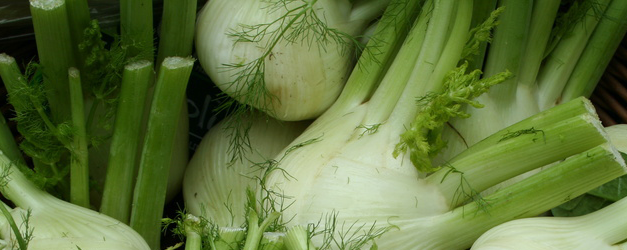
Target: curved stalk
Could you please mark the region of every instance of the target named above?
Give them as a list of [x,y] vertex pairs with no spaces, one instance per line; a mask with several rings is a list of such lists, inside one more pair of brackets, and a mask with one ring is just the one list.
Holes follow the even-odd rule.
[[364,51],[359,59],[355,68],[351,74],[342,92],[336,101],[323,116],[331,114],[338,114],[363,103],[369,99],[379,84],[379,82],[386,73],[403,42],[410,28],[413,24],[418,11],[420,1],[416,0],[391,0],[378,25],[372,37],[369,41]]

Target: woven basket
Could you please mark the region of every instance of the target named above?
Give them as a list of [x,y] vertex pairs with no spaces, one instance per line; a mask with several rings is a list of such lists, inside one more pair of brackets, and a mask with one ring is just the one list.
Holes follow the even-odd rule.
[[596,108],[600,118],[604,125],[609,126],[616,124],[622,124],[627,123],[627,36],[622,41],[605,71],[598,85],[590,98]]

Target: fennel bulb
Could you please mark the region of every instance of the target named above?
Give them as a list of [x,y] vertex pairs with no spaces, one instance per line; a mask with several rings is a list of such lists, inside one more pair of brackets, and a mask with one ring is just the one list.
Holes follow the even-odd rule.
[[[554,173],[544,172],[483,199],[478,195],[485,188],[529,170],[561,159],[547,140],[562,140],[565,127],[549,132],[550,128],[537,124],[529,127],[543,128],[547,141],[546,147],[539,145],[543,141],[541,133],[525,140],[533,141],[534,150],[507,148],[521,142],[506,145],[494,142],[507,134],[506,129],[484,143],[493,145],[478,151],[475,146],[466,154],[452,160],[439,171],[426,178],[412,165],[408,156],[395,158],[391,156],[396,141],[393,133],[382,125],[377,133],[361,137],[348,131],[354,130],[364,116],[365,104],[342,115],[343,126],[329,122],[323,126],[311,126],[295,143],[312,137],[319,141],[292,151],[275,166],[282,171],[271,172],[266,182],[267,189],[279,195],[275,199],[284,198],[284,203],[265,204],[280,211],[288,226],[323,224],[331,219],[339,225],[324,224],[324,228],[345,227],[334,236],[364,233],[362,228],[374,228],[387,231],[373,240],[381,249],[465,249],[478,237],[476,233],[490,228],[505,221],[519,217],[534,216],[553,206],[544,203],[559,204],[576,192],[574,187],[587,183],[575,176],[563,176],[568,170],[549,169]],[[564,164],[586,162],[589,155],[605,154],[620,176],[625,170],[624,164],[616,152],[609,148],[584,152]],[[597,162],[588,162],[591,171],[602,172],[598,168],[607,163]],[[594,116],[583,118],[589,126],[596,123],[594,130],[601,131],[598,122],[593,122]],[[536,163],[530,157],[551,157]],[[587,167],[579,165],[570,169],[578,172]],[[317,246],[328,239],[313,239]],[[515,173],[497,168],[513,168],[518,169]],[[530,165],[520,170],[519,161]],[[493,177],[491,184],[479,184]],[[602,181],[596,185],[612,180],[604,176]],[[570,179],[572,183],[564,183],[562,178]],[[569,189],[563,189],[558,186],[569,185]],[[556,147],[573,148],[564,144]],[[375,147],[364,147],[364,145],[378,145]],[[545,196],[549,189],[552,196]],[[532,202],[531,197],[539,199]]]
[[261,110],[280,120],[303,120],[317,117],[334,102],[342,89],[354,62],[352,36],[360,35],[370,22],[381,12],[388,1],[306,0],[287,0],[271,1],[249,0],[214,0],[208,2],[199,13],[196,31],[196,46],[199,62],[216,85],[224,92],[238,101]]
[[[246,222],[242,217],[245,213],[245,207],[240,205],[246,203],[248,196],[238,187],[255,189],[257,181],[262,170],[260,165],[255,168],[255,164],[261,164],[272,158],[301,133],[307,126],[309,122],[281,122],[255,110],[242,118],[228,117],[218,123],[206,134],[197,148],[187,167],[183,184],[183,193],[186,209],[190,214],[207,218],[222,226],[240,226]],[[246,123],[250,122],[250,126],[246,131],[249,145],[242,146],[244,151],[239,155],[235,155],[231,148],[225,146],[233,142],[234,137],[238,136],[233,129],[228,127],[232,119],[244,119]]]
[[[482,107],[472,99],[510,76],[507,72],[482,79],[478,71],[468,72],[467,65],[461,56],[468,38],[473,1],[398,1],[391,3],[375,32],[372,42],[381,41],[390,46],[379,58],[392,57],[391,62],[377,63],[365,53],[361,58],[366,62],[354,70],[338,100],[300,135],[273,158],[261,173],[249,177],[259,179],[253,204],[248,204],[249,214],[257,214],[266,220],[281,213],[278,224],[288,228],[305,227],[315,246],[324,249],[348,249],[356,245],[361,248],[375,245],[382,249],[466,249],[486,230],[508,220],[537,215],[573,197],[625,173],[625,165],[607,139],[590,103],[580,98],[547,110],[497,132],[440,166],[429,166],[430,158],[440,145],[439,134],[448,118],[467,115],[459,110],[463,104]],[[520,174],[555,162],[559,163],[528,178],[482,198],[482,191]],[[230,182],[219,188],[246,194],[249,183]],[[226,178],[240,173],[223,173],[212,178]],[[256,216],[247,224],[256,226],[260,220]],[[213,203],[222,205],[229,200],[224,198]],[[419,12],[416,22],[410,17]],[[409,30],[406,35],[396,30]],[[416,97],[423,101],[416,106]]]
[[[10,160],[2,154],[0,158],[0,165],[2,169],[4,184],[1,189],[2,194],[18,206],[10,210],[10,216],[20,230],[20,235],[31,235],[27,239],[28,249],[115,249],[146,250],[150,249],[142,237],[128,226],[112,218],[92,210],[63,201],[39,189],[25,178],[24,176]],[[13,249],[19,246],[8,218],[5,213],[0,219],[0,233],[3,241],[0,249]],[[6,204],[0,204],[6,208]]]

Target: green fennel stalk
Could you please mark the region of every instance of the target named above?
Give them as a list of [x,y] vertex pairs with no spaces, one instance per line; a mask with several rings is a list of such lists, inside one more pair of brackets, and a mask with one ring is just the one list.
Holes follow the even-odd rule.
[[[25,164],[26,162],[16,142],[13,138],[13,134],[10,129],[3,114],[0,121],[0,150],[10,159],[18,164]],[[6,88],[10,88],[19,82],[24,80],[23,76],[14,58],[3,53],[0,56],[0,76]]]
[[[103,201],[102,211],[137,227],[146,227],[159,231],[160,219],[164,201],[159,195],[167,182],[167,171],[160,174],[135,165],[149,165],[163,170],[169,167],[172,150],[171,140],[179,123],[169,111],[169,102],[178,100],[177,115],[183,111],[185,86],[193,63],[192,59],[182,59],[180,63],[173,59],[168,59],[163,71],[168,71],[164,80],[172,88],[155,91],[166,96],[154,98],[155,111],[164,116],[148,123],[148,134],[142,159],[136,152],[140,149],[143,137],[138,129],[142,122],[147,89],[152,82],[154,53],[153,39],[152,1],[121,1],[121,35],[110,44],[105,44],[96,21],[91,21],[86,0],[32,0],[31,7],[40,62],[39,66],[29,66],[24,77],[14,63],[4,63],[4,54],[0,55],[0,67],[16,111],[20,116],[26,114],[18,122],[18,129],[26,138],[20,146],[26,154],[33,157],[35,164],[34,171],[26,171],[26,175],[42,175],[36,180],[47,187],[57,184],[62,196],[68,193],[71,201],[84,207],[90,207],[89,184],[88,148],[92,150],[108,139],[109,133],[104,131],[113,119],[113,112],[109,108],[118,105],[119,110],[115,127],[125,127],[117,124],[126,123],[130,131],[114,133],[112,139],[110,166]],[[189,56],[191,51],[196,1],[189,1],[184,5],[170,1],[168,9],[164,11],[164,22],[162,33],[163,57],[174,56]],[[124,78],[122,68],[133,61],[142,65],[137,71]],[[155,215],[148,223],[143,223],[143,216]],[[158,180],[150,181],[145,175],[159,175]],[[139,171],[138,186],[132,187],[137,171]],[[118,92],[125,97],[118,103],[116,99]],[[142,210],[132,216],[131,209]],[[181,15],[178,10],[186,9],[187,14]],[[15,146],[16,156],[22,153]],[[164,106],[167,114],[159,113]],[[63,180],[69,175],[69,185]],[[150,245],[158,245],[154,239]],[[12,150],[2,148],[9,154]],[[177,19],[184,19],[179,22],[171,22]],[[68,67],[72,69],[68,78]],[[137,194],[133,199],[133,188]],[[135,200],[134,207],[129,204]],[[159,186],[155,192],[155,183]],[[186,29],[181,29],[183,22]]]
[[158,55],[157,56],[156,65],[159,66],[163,60],[167,57],[177,56],[182,57],[190,56],[192,52],[196,14],[197,0],[186,0],[182,1],[178,0],[165,0],[164,3],[161,25],[161,35],[159,39]]
[[627,22],[624,18],[627,14],[627,2],[614,0],[610,3],[591,37],[588,42],[585,49],[577,63],[562,93],[562,101],[572,100],[578,96],[590,96],[595,88],[597,84],[590,84],[598,82],[610,61],[611,57],[615,52],[627,30]]
[[79,49],[79,44],[83,41],[84,37],[84,31],[89,27],[91,19],[87,0],[65,0],[67,11],[67,16],[68,22],[70,26],[70,33],[72,41],[71,45],[75,52],[75,61],[79,63],[76,65],[81,72],[85,70],[83,67],[86,59],[87,55],[86,53],[82,53]]
[[67,71],[69,67],[76,66],[74,55],[76,49],[72,48],[72,38],[68,21],[66,4],[64,0],[46,1],[33,0],[30,7],[32,16],[39,61],[42,67],[43,75],[43,79],[52,116],[52,121],[60,123],[70,119],[70,102]]
[[[380,73],[383,77],[376,80],[380,80],[380,85],[369,100],[370,102],[375,103],[365,119],[364,124],[367,125],[379,124],[386,119],[389,113],[396,104],[393,100],[397,100],[399,96],[403,93],[403,88],[392,86],[398,82],[405,82],[409,79],[411,72],[401,65],[412,65],[418,58],[419,54],[411,51],[418,51],[425,42],[426,37],[427,21],[432,13],[428,11],[422,11],[418,17],[416,22],[407,35],[413,39],[407,39],[396,55],[398,56],[391,63],[390,68],[384,70],[390,70],[386,74]],[[358,80],[352,75],[360,76],[362,71],[359,68],[359,73],[353,73],[346,86],[351,86],[352,82]],[[422,8],[427,9],[432,7],[431,1],[427,1]],[[417,4],[413,6],[403,6],[406,8],[412,7],[417,8],[418,1],[408,1],[408,5],[411,3]],[[360,57],[360,61],[367,61],[369,58],[361,59]]]
[[10,159],[18,164],[25,164],[24,158],[14,138],[14,135],[11,130],[4,115],[0,115],[0,150],[7,155]]
[[133,191],[134,178],[138,169],[138,158],[140,150],[141,140],[142,123],[137,121],[143,120],[147,95],[146,94],[153,77],[153,63],[144,60],[126,65],[123,73],[119,99],[118,100],[116,118],[112,137],[107,170],[100,211],[123,222],[128,223],[130,217],[131,205]]
[[247,227],[246,238],[244,246],[241,250],[254,250],[259,249],[259,245],[262,238],[263,234],[269,226],[273,223],[280,217],[280,213],[277,212],[269,214],[268,216],[261,221],[257,213],[254,209],[249,209],[248,214],[248,220]]
[[391,0],[389,4],[382,16],[373,35],[364,50],[356,65],[354,72],[350,75],[342,92],[334,104],[330,108],[337,109],[347,106],[352,106],[370,99],[372,94],[379,84],[382,78],[397,54],[403,55],[405,53],[397,53],[419,12],[415,11],[420,1]]
[[541,110],[554,106],[556,103],[561,101],[561,95],[577,63],[565,63],[568,62],[575,62],[579,61],[582,54],[601,17],[596,13],[604,13],[608,5],[610,0],[599,0],[594,3],[595,7],[589,7],[579,24],[573,26],[570,31],[570,35],[561,38],[559,43],[554,47],[549,55],[545,59],[541,69],[537,76],[538,94],[538,103]]
[[90,209],[89,186],[88,141],[86,129],[85,112],[82,84],[80,77],[80,73],[77,69],[72,67],[68,71],[69,79],[69,83],[72,125],[75,130],[72,141],[67,146],[71,152],[70,173],[70,202]]
[[202,249],[202,239],[200,235],[196,232],[195,231],[191,231],[186,234],[185,249],[186,250],[191,250]]
[[181,110],[188,80],[190,76],[194,60],[190,58],[170,57],[164,60],[156,81],[156,88],[150,110],[147,131],[141,156],[137,181],[134,189],[133,202],[130,220],[130,226],[143,236],[153,249],[158,248],[161,230],[161,218],[164,208],[166,189],[174,139],[178,121],[172,118],[177,117]]
[[533,18],[530,21],[528,35],[534,39],[529,39],[529,43],[525,45],[525,50],[521,60],[523,62],[518,70],[518,78],[520,86],[525,86],[524,91],[528,92],[533,90],[536,83],[536,78],[539,73],[542,61],[546,53],[548,44],[551,37],[553,27],[546,23],[552,23],[556,19],[560,5],[560,0],[549,0],[547,1],[534,1],[531,14]]
[[[460,193],[455,190],[469,189],[483,190],[495,185],[499,184],[499,180],[512,178],[531,170],[560,160],[574,154],[581,153],[593,147],[607,142],[605,135],[597,132],[603,130],[592,113],[593,107],[588,101],[577,99],[538,114],[508,127],[504,130],[495,133],[466,150],[442,166],[444,169],[426,177],[427,181],[439,185],[445,194],[453,195],[446,198],[455,206],[461,205],[471,199],[478,199],[467,193]],[[460,187],[460,178],[452,177],[463,172],[463,182]],[[447,171],[447,167],[454,167],[454,171]],[[521,140],[517,137],[529,138],[526,140]],[[516,155],[509,152],[522,152]],[[563,136],[567,134],[580,136]]]
[[154,60],[154,55],[153,8],[152,0],[122,0],[120,3],[120,29],[121,43],[126,46],[128,46],[129,57],[138,57],[138,59],[142,59],[152,61]]

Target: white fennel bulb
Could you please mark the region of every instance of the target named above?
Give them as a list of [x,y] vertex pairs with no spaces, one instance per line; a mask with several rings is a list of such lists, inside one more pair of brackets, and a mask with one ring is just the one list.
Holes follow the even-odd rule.
[[[363,1],[333,0],[285,0],[271,1],[249,0],[211,0],[199,12],[196,31],[196,46],[199,62],[215,84],[223,91],[240,102],[247,104],[264,111],[280,120],[303,120],[313,118],[319,115],[335,101],[341,90],[354,63],[352,37],[361,34],[371,20],[379,14],[388,1]],[[325,27],[321,27],[318,22],[324,23]]]
[[[81,249],[86,250],[109,249],[132,250],[148,250],[149,248],[142,237],[125,224],[100,213],[59,200],[46,194],[46,198],[41,201],[42,207],[28,207],[31,211],[30,217],[25,217],[28,213],[27,209],[21,208],[12,209],[11,214],[18,225],[27,225],[32,231],[32,238],[28,244],[28,249],[32,250]],[[14,239],[9,237],[14,235],[4,217],[0,223],[2,238],[7,244],[4,249],[14,249],[18,247]]]
[[81,249],[85,250],[98,249],[143,250],[149,250],[149,247],[142,237],[127,225],[119,221],[98,212],[63,201],[39,189],[25,178],[23,174],[13,165],[7,157],[2,154],[0,158],[0,164],[3,174],[3,185],[0,190],[4,196],[17,205],[12,210],[4,204],[0,205],[7,209],[11,217],[0,216],[0,233],[4,245],[0,249],[14,249],[20,247],[16,238],[16,233],[11,227],[10,221],[13,219],[22,236],[30,235],[27,239],[28,249],[32,250],[69,249]]
[[[253,112],[252,114],[240,117],[227,117],[210,129],[201,141],[187,167],[183,184],[183,194],[187,212],[194,215],[208,218],[222,226],[241,226],[246,220],[242,218],[245,213],[246,193],[246,186],[256,190],[256,184],[262,169],[254,164],[261,164],[271,159],[295,138],[305,129],[308,122],[280,122],[259,112]],[[235,131],[230,127],[234,119],[245,119],[250,126],[246,133],[249,146],[242,145],[241,158],[234,155],[227,146],[235,140]],[[228,187],[237,187],[232,190]]]

